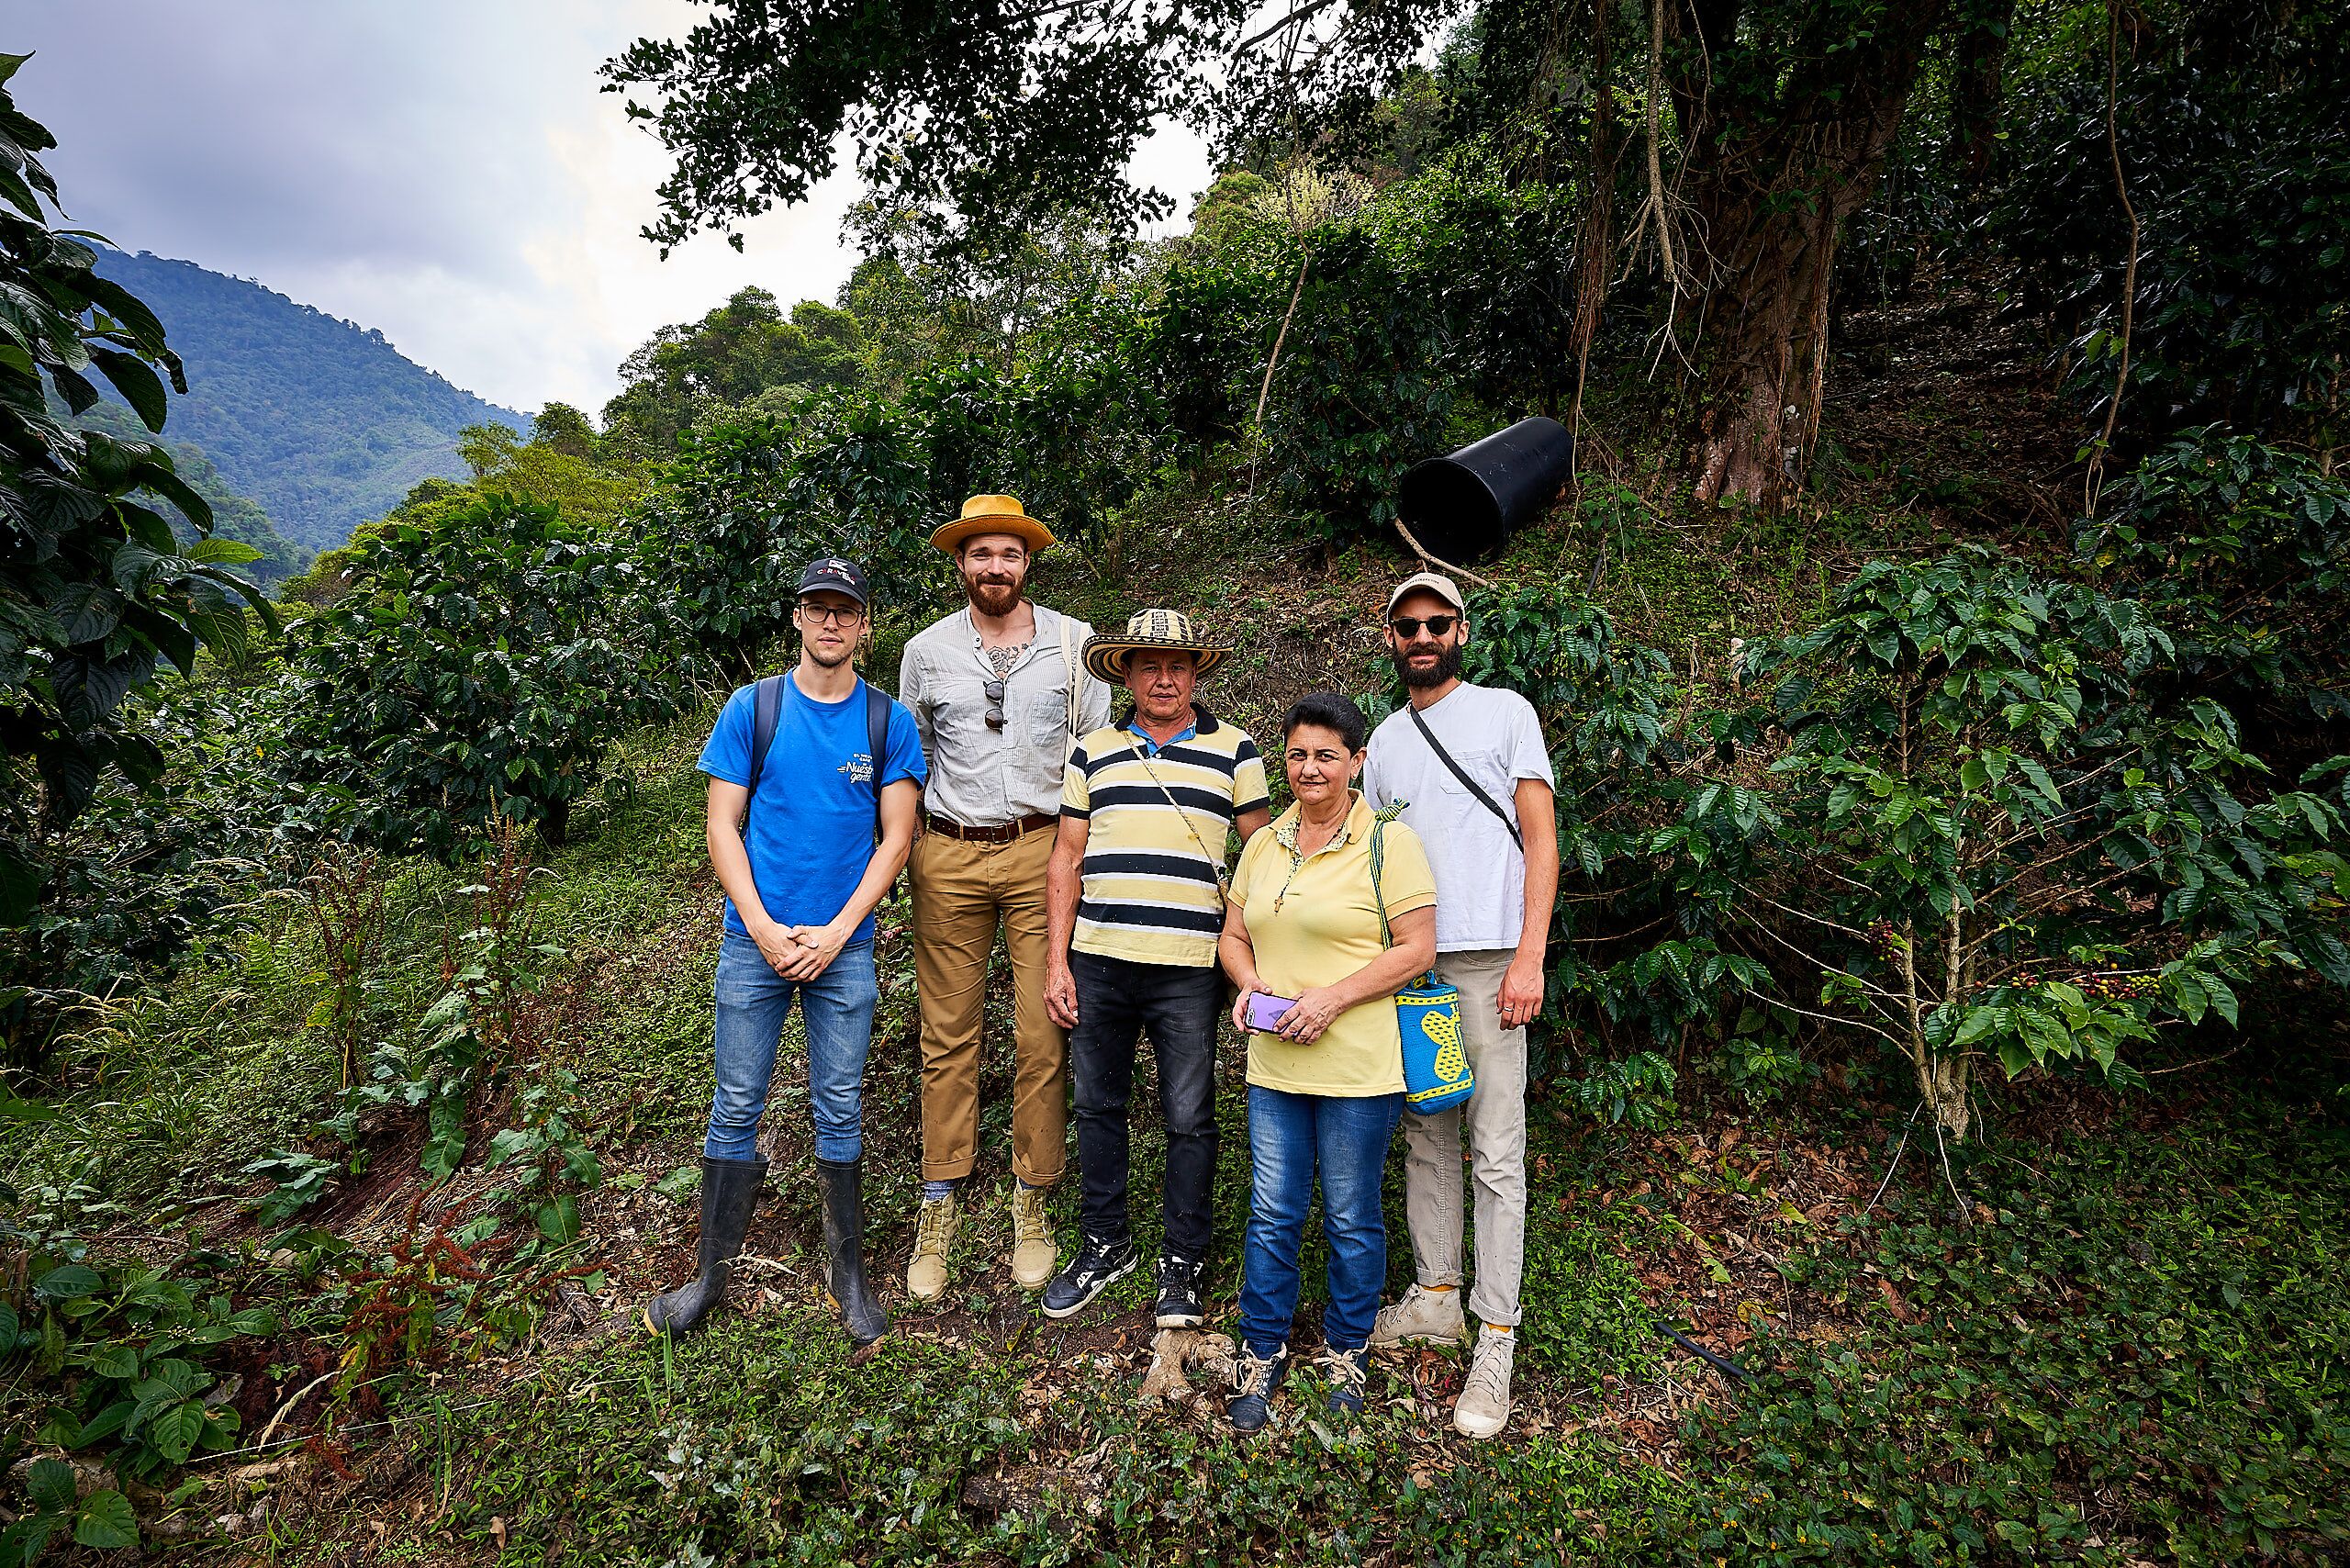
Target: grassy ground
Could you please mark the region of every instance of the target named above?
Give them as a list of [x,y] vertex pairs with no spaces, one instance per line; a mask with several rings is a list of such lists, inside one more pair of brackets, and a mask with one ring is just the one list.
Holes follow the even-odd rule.
[[[1255,1441],[1225,1433],[1215,1401],[1142,1395],[1153,1340],[1140,1277],[1069,1325],[1046,1324],[1004,1273],[1009,1022],[1002,987],[990,1022],[982,1147],[954,1294],[935,1311],[910,1311],[900,1286],[917,1191],[916,1032],[903,897],[881,912],[883,994],[867,1094],[872,1252],[898,1328],[869,1353],[852,1353],[824,1305],[800,1038],[789,1029],[764,1141],[776,1168],[729,1315],[684,1345],[652,1343],[632,1327],[635,1305],[690,1267],[693,1164],[710,1090],[710,993],[719,927],[692,764],[707,717],[631,743],[617,799],[585,809],[533,895],[545,1025],[481,1100],[466,1170],[427,1191],[412,1124],[381,1116],[367,1133],[372,1161],[286,1226],[254,1218],[247,1161],[302,1143],[333,1103],[339,1052],[314,1019],[323,958],[298,902],[264,903],[162,995],[125,1004],[72,1049],[58,1121],[7,1129],[0,1167],[31,1226],[95,1236],[93,1253],[165,1261],[234,1299],[278,1307],[283,1326],[221,1353],[245,1439],[199,1462],[169,1527],[211,1560],[292,1562],[1847,1562],[2341,1561],[2350,1543],[2350,1059],[2327,1010],[2263,1019],[2233,1058],[2163,1074],[2143,1096],[2037,1082],[2001,1092],[1982,1141],[1944,1159],[1904,1136],[1909,1101],[1896,1070],[1814,1049],[1791,1092],[1751,1104],[1688,1061],[1673,1122],[1653,1132],[1600,1126],[1537,1090],[1518,1411],[1504,1439],[1472,1446],[1444,1424],[1464,1366],[1435,1350],[1382,1359],[1368,1416],[1332,1420],[1309,1365]],[[1913,429],[1889,414],[1848,420],[1842,499],[1771,520],[1656,516],[1642,502],[1661,470],[1595,439],[1580,516],[1517,542],[1502,576],[1591,584],[1627,630],[1703,678],[1743,638],[1801,625],[1861,555],[1932,547],[2034,515],[2002,453],[1958,440],[1930,448],[1948,411]],[[1238,648],[1209,700],[1262,738],[1301,689],[1374,685],[1372,620],[1397,561],[1373,546],[1302,560],[1225,518],[1110,577],[1075,561],[1045,573],[1041,596],[1108,625],[1146,603],[1183,605]],[[403,866],[379,871],[391,919],[360,1004],[362,1045],[416,1043],[468,921],[470,873]],[[568,1251],[526,1260],[509,1173],[484,1169],[490,1137],[555,1075],[602,1168]],[[1237,1041],[1225,1040],[1212,1298],[1229,1318],[1248,1173]],[[1136,1241],[1150,1251],[1162,1148],[1148,1077],[1136,1087]],[[358,1346],[349,1324],[361,1300],[392,1301],[412,1338]],[[1732,1380],[1663,1337],[1671,1325],[1756,1374]],[[415,1250],[435,1235],[464,1238],[478,1280]],[[521,1281],[534,1311],[493,1324],[479,1305]],[[1298,1345],[1317,1344],[1319,1254],[1311,1255]],[[1051,1201],[1064,1247],[1075,1238],[1073,1182]],[[299,1449],[245,1452],[273,1417]],[[1391,1287],[1410,1278],[1401,1228],[1391,1238]],[[22,1381],[0,1390],[0,1413],[28,1408]],[[0,1463],[25,1450],[0,1420]]]
[[[2041,1089],[2014,1098],[1991,1138],[1944,1169],[1912,1145],[1872,1210],[1903,1123],[1892,1080],[1839,1061],[1793,1098],[1761,1109],[1701,1096],[1664,1132],[1605,1128],[1538,1097],[1518,1417],[1505,1440],[1472,1447],[1443,1426],[1462,1363],[1433,1350],[1382,1361],[1374,1410],[1358,1424],[1330,1419],[1310,1371],[1292,1383],[1273,1432],[1247,1443],[1221,1431],[1215,1406],[1139,1398],[1152,1338],[1138,1276],[1071,1325],[1046,1325],[1003,1273],[1008,1018],[991,1020],[983,1154],[955,1294],[936,1312],[908,1311],[896,1279],[909,1243],[919,1133],[903,901],[883,912],[885,992],[867,1098],[876,1253],[899,1329],[873,1352],[852,1355],[823,1305],[800,1041],[791,1031],[767,1137],[778,1168],[728,1318],[673,1350],[632,1328],[634,1303],[688,1267],[693,1198],[672,1175],[690,1168],[707,1099],[715,899],[698,850],[692,725],[639,742],[637,793],[551,859],[537,917],[577,1002],[547,1062],[517,1064],[510,1090],[557,1061],[571,1067],[606,1180],[585,1196],[579,1258],[602,1266],[599,1290],[565,1285],[522,1343],[478,1338],[346,1400],[320,1388],[291,1406],[292,1429],[317,1433],[298,1468],[206,1493],[205,1507],[261,1508],[214,1552],[283,1562],[1198,1562],[2234,1561],[2256,1550],[2309,1562],[2344,1547],[2350,1484],[2350,1142],[2338,1070],[2188,1071],[2149,1098]],[[297,1138],[331,1089],[333,1055],[302,1022],[316,989],[306,926],[290,907],[93,1044],[71,1116],[19,1141],[11,1177],[74,1222],[155,1249],[184,1225],[234,1266],[240,1298],[303,1302],[302,1268],[229,1202],[241,1161]],[[457,874],[406,869],[368,1016],[382,1030],[411,1029],[432,991]],[[1213,1298],[1229,1312],[1248,1177],[1238,1044],[1225,1040]],[[316,1216],[367,1251],[397,1242],[419,1184],[398,1144]],[[341,1354],[330,1310],[298,1307],[244,1394],[255,1425]],[[1151,1249],[1159,1141],[1147,1081],[1137,1090],[1137,1242]],[[453,1231],[482,1211],[491,1177],[470,1170],[424,1200],[422,1223]],[[1736,1387],[1656,1333],[1662,1319],[1762,1374]],[[1318,1259],[1310,1260],[1300,1347],[1315,1343]],[[1074,1191],[1053,1200],[1064,1244],[1074,1238]],[[1390,1283],[1409,1280],[1399,1232]]]

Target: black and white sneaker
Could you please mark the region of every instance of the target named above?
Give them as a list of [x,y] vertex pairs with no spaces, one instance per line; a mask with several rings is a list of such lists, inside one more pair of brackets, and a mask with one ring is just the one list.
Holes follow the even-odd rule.
[[1130,1241],[1105,1241],[1087,1235],[1077,1255],[1051,1280],[1042,1298],[1041,1310],[1046,1318],[1062,1319],[1072,1316],[1097,1298],[1108,1286],[1135,1270],[1139,1259]]
[[1200,1284],[1204,1261],[1163,1254],[1157,1262],[1156,1323],[1158,1327],[1196,1329],[1203,1327],[1205,1319]]

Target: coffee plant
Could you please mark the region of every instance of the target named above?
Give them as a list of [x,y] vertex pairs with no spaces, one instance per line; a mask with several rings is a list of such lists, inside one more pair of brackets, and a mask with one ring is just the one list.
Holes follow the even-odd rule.
[[1760,790],[1721,776],[1703,785],[1649,848],[1689,859],[1684,883],[1753,948],[1792,964],[1818,990],[1816,1003],[1769,1002],[1879,1036],[1908,1060],[1941,1130],[1963,1139],[1972,1123],[1972,1068],[1986,1055],[2008,1071],[2079,1065],[2118,1074],[2123,1053],[2168,1021],[2237,1020],[2236,984],[2264,969],[2310,966],[2336,984],[2350,983],[2350,958],[2322,912],[2350,881],[2342,856],[2341,761],[2314,771],[2303,788],[2269,792],[2228,711],[2205,698],[2165,703],[2157,694],[2177,656],[2173,642],[2137,602],[2040,577],[2012,560],[1973,550],[1919,565],[1870,564],[1842,592],[1829,621],[1800,636],[1749,651],[1750,675],[1774,678],[1772,728],[1781,749]]
[[574,803],[596,787],[604,753],[616,735],[672,711],[665,628],[622,616],[642,570],[621,545],[566,523],[554,509],[497,494],[424,528],[399,524],[368,540],[353,572],[356,591],[296,628],[296,648],[308,701],[286,770],[347,792],[359,832],[386,849],[420,849],[448,859],[499,820],[536,825],[551,842],[563,839]]

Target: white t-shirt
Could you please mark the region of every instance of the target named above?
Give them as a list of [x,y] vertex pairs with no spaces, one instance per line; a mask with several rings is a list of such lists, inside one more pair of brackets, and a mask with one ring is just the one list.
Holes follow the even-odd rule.
[[[1399,709],[1380,724],[1369,742],[1363,782],[1364,796],[1377,808],[1407,801],[1402,817],[1426,846],[1436,879],[1438,949],[1442,952],[1516,949],[1524,928],[1525,860],[1509,830],[1433,753],[1407,710]],[[1533,707],[1516,692],[1463,683],[1420,713],[1449,755],[1515,822],[1517,782],[1534,778],[1555,788],[1555,778]]]

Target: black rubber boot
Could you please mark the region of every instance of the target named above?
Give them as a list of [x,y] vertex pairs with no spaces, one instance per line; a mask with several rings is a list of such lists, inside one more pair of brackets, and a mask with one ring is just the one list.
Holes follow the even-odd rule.
[[724,1299],[731,1275],[730,1261],[739,1253],[769,1164],[764,1159],[737,1161],[703,1159],[698,1275],[681,1287],[656,1297],[643,1309],[642,1321],[651,1334],[675,1334],[692,1329]]
[[876,1341],[889,1330],[890,1320],[868,1287],[862,1257],[861,1172],[859,1163],[817,1160],[824,1191],[824,1233],[829,1260],[829,1287],[853,1343],[861,1346]]

